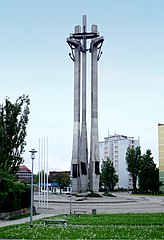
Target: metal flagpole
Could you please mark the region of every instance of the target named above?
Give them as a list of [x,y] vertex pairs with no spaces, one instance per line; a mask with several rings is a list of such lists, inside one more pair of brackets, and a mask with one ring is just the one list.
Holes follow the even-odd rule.
[[48,137],[47,135],[47,140],[46,153],[47,167],[47,210],[48,208],[48,196],[49,192],[48,183]]
[[38,178],[38,188],[39,202],[39,208],[40,206],[40,200],[41,202],[40,196],[41,192],[40,194],[41,188],[40,180],[41,182],[40,175],[40,138],[39,140],[39,165]]
[[44,152],[44,153],[43,157],[44,155],[43,159],[44,163],[43,161],[44,165],[44,174],[43,172],[44,176],[43,174],[44,178],[44,209],[45,207],[45,194],[46,194],[45,190],[46,192],[45,188],[46,190],[45,186],[46,188],[45,183],[45,173],[46,175],[45,170],[45,136],[44,139],[44,143],[43,141],[44,146],[43,144],[44,148],[43,146]]
[[41,138],[41,200],[42,206],[43,208],[43,194],[42,193],[43,193],[42,189],[43,191],[43,138]]

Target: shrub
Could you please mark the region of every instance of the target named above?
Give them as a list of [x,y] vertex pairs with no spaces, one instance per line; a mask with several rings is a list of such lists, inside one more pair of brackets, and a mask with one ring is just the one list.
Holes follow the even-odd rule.
[[113,197],[117,197],[107,191],[103,193],[103,196]]
[[30,190],[28,186],[22,183],[17,182],[12,180],[12,179],[1,178],[0,181],[0,212],[9,212],[21,209],[22,208],[26,208],[30,206]]

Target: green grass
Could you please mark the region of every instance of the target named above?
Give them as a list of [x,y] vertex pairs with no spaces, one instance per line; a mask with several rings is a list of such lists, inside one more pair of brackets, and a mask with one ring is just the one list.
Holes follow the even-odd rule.
[[128,213],[130,214],[104,214],[86,215],[82,215],[77,219],[78,218],[74,216],[69,219],[69,223],[73,224],[77,224],[77,220],[78,222],[78,224],[87,225],[131,225],[140,225],[144,226],[151,225],[163,225],[164,223],[164,213],[150,214],[132,214]]
[[138,239],[164,239],[164,213],[152,213],[148,214],[103,214],[89,215],[85,214],[78,217],[73,215],[63,216],[58,216],[52,217],[52,219],[59,218],[67,218],[68,222],[68,227],[60,226],[55,226],[55,224],[50,226],[44,226],[42,220],[38,220],[33,222],[34,224],[33,229],[29,228],[29,223],[27,224],[18,225],[2,227],[0,229],[0,238],[15,239]]

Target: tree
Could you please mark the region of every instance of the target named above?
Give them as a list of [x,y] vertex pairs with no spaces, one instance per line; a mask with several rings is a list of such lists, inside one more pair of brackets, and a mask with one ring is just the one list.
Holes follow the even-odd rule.
[[1,171],[14,175],[19,169],[20,164],[24,163],[23,162],[22,154],[23,154],[26,143],[25,140],[26,134],[26,125],[28,124],[28,120],[29,110],[30,101],[28,96],[23,95],[18,98],[15,103],[11,103],[9,99],[7,97],[5,100],[5,104],[0,105],[0,167]]
[[150,149],[148,149],[145,154],[141,157],[139,171],[138,177],[139,179],[139,187],[141,191],[148,192],[149,190],[152,191],[159,191],[159,186],[160,188],[161,183],[159,180],[159,170],[156,166],[156,165],[153,160],[152,154]]
[[53,183],[57,183],[59,184],[60,192],[61,193],[62,188],[68,186],[70,182],[69,174],[71,173],[68,172],[53,172],[53,174],[49,177],[51,182]]
[[114,188],[118,181],[118,175],[117,175],[114,167],[113,164],[109,158],[107,160],[103,160],[102,163],[101,169],[100,180],[106,189],[107,188],[109,190],[114,190]]
[[127,149],[126,155],[126,159],[127,169],[130,174],[131,174],[133,183],[133,191],[136,192],[136,187],[138,174],[140,161],[141,155],[141,151],[140,146],[135,147],[137,148],[129,147]]
[[37,183],[35,184],[39,183],[39,180],[41,184],[42,183],[46,182],[47,184],[47,173],[43,170],[39,171],[34,177],[34,183]]

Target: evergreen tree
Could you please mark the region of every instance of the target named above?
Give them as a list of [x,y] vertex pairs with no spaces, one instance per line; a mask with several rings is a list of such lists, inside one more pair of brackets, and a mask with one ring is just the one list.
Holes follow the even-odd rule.
[[159,191],[159,187],[161,184],[159,180],[159,169],[157,168],[155,163],[154,163],[152,155],[151,150],[148,149],[144,155],[142,157],[140,163],[138,178],[139,178],[139,186],[140,190],[144,192],[153,191]]
[[114,188],[118,181],[118,175],[117,175],[114,167],[113,164],[109,158],[107,160],[103,160],[101,168],[100,180],[104,187],[111,191],[115,189]]
[[137,148],[129,147],[127,149],[126,155],[126,159],[127,169],[130,174],[131,174],[133,183],[133,191],[136,192],[136,187],[138,174],[140,161],[141,157],[141,150],[139,146],[135,147]]

